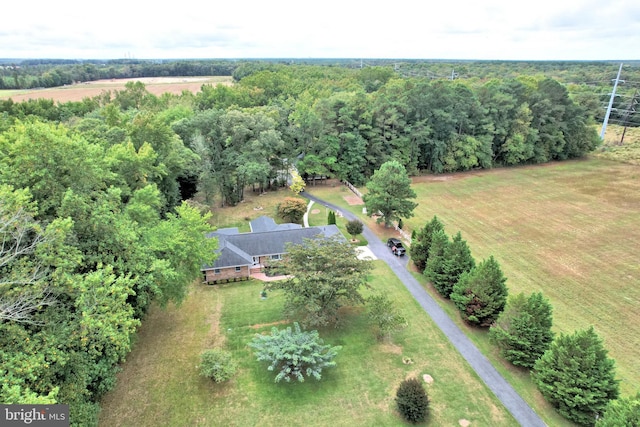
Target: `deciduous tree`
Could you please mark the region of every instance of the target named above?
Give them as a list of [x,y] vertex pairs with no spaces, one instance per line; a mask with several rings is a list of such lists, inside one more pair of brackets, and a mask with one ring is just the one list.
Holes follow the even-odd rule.
[[348,222],[347,221],[346,228],[347,232],[354,238],[363,232],[363,224],[361,221],[357,220],[352,220]]
[[380,293],[367,298],[366,302],[367,310],[369,319],[377,329],[377,338],[381,339],[385,337],[390,338],[391,333],[401,330],[407,326],[407,321],[399,312],[385,293]]
[[404,167],[396,160],[385,162],[375,173],[367,184],[368,193],[362,196],[368,211],[373,214],[380,211],[381,215],[376,221],[383,222],[388,226],[394,221],[404,218],[409,218],[413,216],[413,211],[417,205],[409,199],[416,199],[416,194],[411,187],[411,181]]
[[291,326],[281,330],[273,327],[270,335],[256,334],[254,338],[248,345],[254,349],[258,361],[264,361],[269,362],[268,370],[277,372],[274,382],[295,380],[302,382],[311,377],[320,380],[323,369],[336,366],[334,359],[341,347],[337,346],[332,347],[324,344],[317,331],[303,331],[296,321],[292,330]]
[[284,219],[289,222],[294,223],[301,223],[304,215],[307,210],[307,203],[304,199],[291,197],[285,197],[282,202],[278,206],[278,214]]
[[271,283],[270,288],[283,290],[285,294],[285,313],[291,318],[300,319],[304,325],[319,326],[336,323],[338,319],[338,309],[344,305],[359,304],[365,302],[359,288],[366,286],[366,276],[371,268],[370,262],[356,258],[355,249],[347,242],[336,237],[325,238],[320,237],[312,239],[306,239],[304,243],[299,245],[289,245],[287,249],[288,254],[286,258],[278,263],[278,268],[293,276],[287,280]]

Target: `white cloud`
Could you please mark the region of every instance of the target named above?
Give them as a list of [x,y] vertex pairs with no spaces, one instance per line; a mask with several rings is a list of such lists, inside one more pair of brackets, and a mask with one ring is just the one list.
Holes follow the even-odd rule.
[[542,0],[522,3],[504,0],[460,0],[456,2],[417,2],[404,0],[357,2],[329,0],[312,4],[287,0],[208,3],[192,0],[162,4],[119,0],[97,5],[76,0],[50,1],[37,0],[35,5],[30,2],[11,2],[3,7],[3,24],[0,30],[0,57],[115,58],[130,56],[141,58],[219,57],[224,58],[253,57],[347,57],[485,59],[602,59],[638,59],[640,40],[640,5],[634,0],[613,0],[606,2],[591,0]]

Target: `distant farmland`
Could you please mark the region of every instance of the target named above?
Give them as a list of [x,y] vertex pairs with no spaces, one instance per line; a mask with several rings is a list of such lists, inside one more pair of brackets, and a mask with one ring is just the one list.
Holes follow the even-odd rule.
[[185,90],[195,93],[199,92],[203,84],[221,84],[232,85],[232,76],[206,76],[204,77],[152,77],[128,79],[119,79],[101,80],[54,88],[19,91],[0,91],[0,99],[12,98],[15,103],[31,99],[51,99],[57,102],[80,101],[86,97],[100,96],[101,92],[123,90],[128,81],[140,81],[145,84],[147,90],[154,95],[160,95],[164,93],[180,94]]

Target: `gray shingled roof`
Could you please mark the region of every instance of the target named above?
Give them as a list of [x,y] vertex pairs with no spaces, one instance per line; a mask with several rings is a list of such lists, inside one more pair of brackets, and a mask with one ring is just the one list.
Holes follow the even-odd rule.
[[273,231],[277,230],[292,229],[298,229],[303,227],[299,224],[287,223],[281,224],[277,224],[273,218],[266,216],[261,216],[251,221],[250,224],[251,232],[255,233]]
[[[219,230],[208,235],[208,237],[217,237],[219,241],[218,257],[212,266],[203,266],[203,269],[220,268],[239,266],[252,265],[253,261],[252,257],[266,256],[286,253],[286,244],[303,244],[305,239],[315,238],[319,236],[328,237],[336,235],[344,238],[338,228],[334,225],[304,228],[298,227],[288,227],[286,223],[284,227],[277,227],[269,231],[242,233],[230,233],[229,229]],[[268,225],[270,220],[275,223],[270,217],[262,217],[258,218],[257,228]],[[255,230],[253,222],[251,229]]]

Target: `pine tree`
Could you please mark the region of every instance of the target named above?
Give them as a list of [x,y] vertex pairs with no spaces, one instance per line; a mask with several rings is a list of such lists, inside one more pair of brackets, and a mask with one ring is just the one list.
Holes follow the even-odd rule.
[[605,409],[603,416],[599,418],[596,424],[597,427],[635,427],[640,426],[640,391],[634,397],[622,398],[609,401]]
[[509,301],[504,312],[498,318],[495,324],[491,327],[489,335],[491,339],[501,350],[502,356],[514,365],[528,368],[532,368],[536,362],[548,348],[553,339],[552,324],[552,307],[547,299],[543,297],[542,293],[535,293],[526,298],[524,294],[520,293]]
[[431,282],[440,293],[440,287],[446,277],[444,269],[445,267],[445,254],[450,243],[448,237],[444,231],[438,230],[433,233],[429,252],[429,256],[425,267],[424,274]]
[[464,320],[473,325],[488,327],[494,322],[505,307],[508,291],[505,284],[506,280],[497,261],[491,256],[469,272],[463,273],[458,282],[453,288],[451,295],[452,300],[460,311]]
[[462,274],[471,270],[475,265],[475,261],[468,246],[466,241],[462,239],[460,231],[453,238],[450,244],[447,245],[444,255],[443,274],[436,286],[440,294],[449,298],[454,286],[458,281]]
[[410,378],[401,383],[396,393],[396,401],[399,412],[406,420],[414,424],[422,422],[426,419],[429,409],[429,400],[423,385],[417,378]]
[[607,350],[594,330],[591,326],[588,330],[578,331],[571,335],[561,334],[539,360],[535,363],[532,378],[545,399],[554,406],[561,415],[574,422],[586,426],[593,426],[596,422],[596,417],[603,413],[609,401],[618,397],[619,391],[619,381],[615,379],[614,360],[607,357]]
[[439,230],[444,232],[444,226],[436,216],[434,216],[431,221],[424,226],[414,237],[412,234],[412,241],[410,249],[411,260],[422,273],[425,269],[433,233]]

